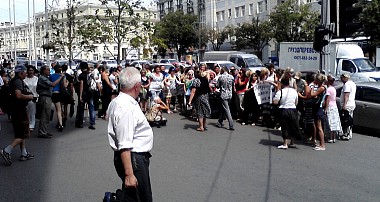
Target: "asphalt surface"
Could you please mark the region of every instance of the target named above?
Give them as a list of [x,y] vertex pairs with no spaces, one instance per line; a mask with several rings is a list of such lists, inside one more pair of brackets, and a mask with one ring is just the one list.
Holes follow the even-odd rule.
[[[311,147],[298,143],[296,149],[280,150],[275,147],[283,142],[279,131],[259,126],[245,126],[235,123],[235,131],[215,127],[216,120],[208,120],[208,130],[204,132],[196,132],[197,122],[191,121],[177,114],[165,114],[168,119],[167,127],[154,128],[154,145],[150,167],[152,188],[154,201],[163,202],[221,202],[292,201],[380,201],[380,164],[379,160],[380,138],[355,134],[351,141],[339,141],[334,144],[326,144],[326,151],[313,151]],[[8,167],[3,164],[3,159],[0,159],[0,201],[101,201],[105,191],[114,191],[122,185],[113,167],[113,153],[108,143],[105,120],[96,120],[96,130],[89,130],[86,126],[81,129],[74,128],[74,118],[68,120],[68,126],[61,134],[54,129],[55,122],[51,122],[49,130],[55,135],[52,139],[39,139],[35,130],[27,141],[27,149],[35,155],[35,159],[24,162],[17,161],[21,151],[15,147],[12,155],[13,165]],[[13,139],[12,127],[5,116],[0,116],[1,127],[0,136],[0,147],[6,147]]]

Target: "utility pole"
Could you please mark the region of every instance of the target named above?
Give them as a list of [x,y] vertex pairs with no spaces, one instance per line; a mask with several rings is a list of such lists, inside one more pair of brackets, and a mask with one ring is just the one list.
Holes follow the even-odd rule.
[[45,35],[45,43],[46,47],[45,51],[46,55],[46,61],[48,66],[50,67],[51,64],[50,63],[49,48],[48,50],[49,46],[47,46],[49,43],[49,35],[48,14],[48,0],[45,0],[45,32],[46,30]]
[[[13,20],[14,20],[13,27],[14,35],[16,31],[15,23],[16,25],[15,16],[15,0],[13,0],[13,18],[14,16]],[[17,66],[17,52],[16,47],[17,37],[14,42],[14,61]]]
[[10,53],[10,58],[8,59],[12,59],[12,52],[13,52],[12,48],[12,44],[14,39],[13,40],[12,25],[11,9],[11,0],[9,0],[9,29],[10,37],[11,41],[10,39],[9,49]]
[[33,42],[34,54],[35,66],[37,69],[37,54],[36,39],[36,24],[35,19],[36,21],[35,16],[35,0],[33,0]]
[[31,31],[30,15],[30,0],[28,0],[28,36],[29,34],[28,41],[28,50],[29,48],[28,53],[29,63],[31,66],[32,56],[31,52],[32,46]]

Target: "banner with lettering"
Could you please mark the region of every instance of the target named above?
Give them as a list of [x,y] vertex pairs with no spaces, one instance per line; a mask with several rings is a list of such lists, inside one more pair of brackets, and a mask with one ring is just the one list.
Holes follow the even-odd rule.
[[255,95],[258,103],[260,106],[260,104],[269,103],[271,104],[272,102],[272,85],[268,83],[258,83],[254,88]]

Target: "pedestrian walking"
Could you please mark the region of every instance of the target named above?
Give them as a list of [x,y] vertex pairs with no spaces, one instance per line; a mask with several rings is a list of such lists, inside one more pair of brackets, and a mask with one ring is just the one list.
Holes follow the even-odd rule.
[[209,93],[211,92],[211,88],[208,81],[207,77],[207,73],[204,71],[200,71],[197,75],[192,84],[191,91],[190,99],[188,104],[191,106],[192,105],[192,101],[195,100],[195,107],[198,120],[199,124],[199,127],[195,130],[202,132],[207,129],[206,126],[206,118],[209,118],[211,115],[211,108],[209,102]]
[[234,77],[228,73],[228,68],[224,66],[222,68],[220,77],[218,79],[217,86],[220,90],[220,98],[222,107],[221,111],[221,115],[218,121],[217,126],[218,127],[223,127],[223,121],[226,117],[228,119],[229,125],[228,129],[230,130],[234,130],[233,121],[230,110],[229,103],[232,97],[234,80]]
[[15,135],[15,138],[11,144],[1,150],[0,149],[0,154],[5,161],[6,165],[12,165],[11,155],[12,151],[15,146],[19,145],[21,150],[21,155],[19,159],[20,161],[24,161],[29,160],[35,157],[27,151],[26,146],[26,139],[30,137],[29,124],[29,120],[27,110],[27,106],[29,101],[33,100],[33,94],[23,80],[26,78],[26,74],[27,70],[25,66],[21,65],[15,66],[15,77],[10,81],[11,101],[11,107],[10,111],[12,124]]
[[84,108],[86,103],[88,106],[89,113],[90,123],[89,129],[95,130],[95,115],[93,99],[92,91],[90,89],[91,81],[93,78],[89,71],[88,63],[86,62],[80,62],[80,67],[82,71],[78,78],[80,83],[79,88],[79,102],[78,102],[76,118],[75,127],[79,128],[83,128],[84,112]]
[[121,71],[120,77],[121,91],[118,97],[112,100],[107,111],[109,119],[108,126],[108,131],[109,143],[114,152],[114,164],[116,171],[122,182],[122,188],[125,200],[130,199],[136,201],[149,202],[153,201],[151,187],[149,172],[149,160],[151,156],[150,152],[153,146],[153,132],[136,99],[140,93],[141,85],[141,76],[139,71],[135,68],[127,68]]

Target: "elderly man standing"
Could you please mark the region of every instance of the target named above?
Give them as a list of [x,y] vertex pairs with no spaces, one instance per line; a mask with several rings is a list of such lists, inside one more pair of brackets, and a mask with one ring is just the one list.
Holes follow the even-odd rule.
[[40,72],[41,74],[37,82],[37,86],[36,90],[39,96],[37,107],[40,114],[40,120],[38,132],[38,137],[41,138],[51,138],[53,135],[47,132],[47,129],[49,122],[51,114],[52,96],[52,88],[58,84],[60,84],[60,82],[65,75],[63,72],[58,79],[53,82],[50,81],[49,77],[51,72],[49,67],[45,65],[41,67]]
[[230,110],[229,103],[232,97],[233,91],[234,77],[230,74],[228,72],[228,68],[224,66],[221,70],[221,74],[217,82],[217,87],[220,88],[221,104],[222,104],[221,115],[218,121],[217,126],[218,127],[223,127],[223,121],[226,117],[229,123],[229,127],[228,130],[234,130],[233,121]]
[[14,70],[16,74],[14,78],[10,81],[11,97],[11,107],[10,111],[11,115],[11,120],[13,128],[15,134],[15,138],[12,143],[0,151],[0,154],[3,158],[8,166],[12,164],[11,155],[13,148],[20,144],[21,154],[19,161],[24,161],[29,160],[34,158],[34,155],[30,154],[26,149],[26,145],[25,140],[30,137],[29,125],[29,121],[28,114],[26,109],[29,101],[31,101],[34,97],[32,92],[24,82],[23,80],[26,78],[26,74],[27,70],[25,66],[21,65],[17,65]]
[[[342,109],[348,111],[350,116],[353,118],[353,113],[356,106],[355,102],[356,88],[357,88],[355,83],[350,79],[350,75],[347,73],[345,73],[340,76],[341,80],[344,84],[341,92],[340,99]],[[343,137],[343,139],[350,140],[348,139],[352,139],[352,127],[353,126],[349,127],[347,137]]]
[[117,174],[121,178],[124,196],[124,201],[136,200],[134,201],[152,202],[152,195],[149,171],[149,159],[151,156],[150,152],[153,146],[153,132],[136,99],[138,97],[141,87],[141,76],[139,71],[135,68],[125,68],[120,74],[120,81],[121,87],[119,96],[112,100],[107,111],[109,120],[108,125],[108,131],[109,143],[114,152],[114,164]]

